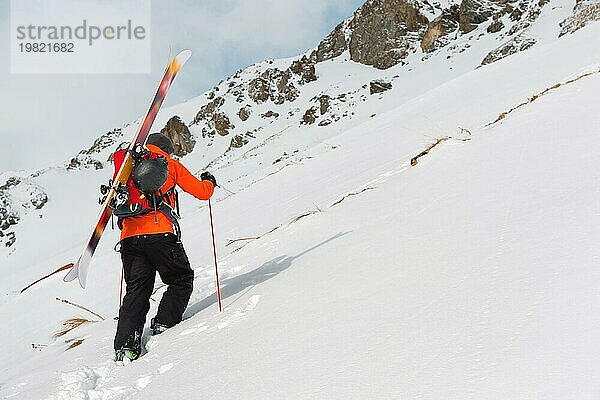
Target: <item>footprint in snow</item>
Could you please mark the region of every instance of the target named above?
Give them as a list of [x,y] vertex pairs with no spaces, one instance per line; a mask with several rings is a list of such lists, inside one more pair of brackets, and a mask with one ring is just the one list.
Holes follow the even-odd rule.
[[217,328],[220,330],[232,324],[233,323],[237,322],[243,318],[247,312],[252,311],[257,305],[260,299],[261,295],[253,295],[240,309],[229,315],[225,317],[217,324]]
[[159,374],[163,374],[169,371],[173,368],[174,364],[173,363],[170,363],[163,365],[157,369]]
[[125,386],[105,387],[115,369],[116,364],[112,363],[107,365],[94,368],[83,366],[75,370],[61,374],[57,392],[46,399],[51,400],[68,400],[81,398],[86,399],[96,398],[101,399],[118,397],[131,393],[135,389]]
[[208,330],[208,327],[205,322],[198,324],[191,328],[185,330],[180,333],[179,336],[186,336],[192,334],[198,334]]
[[135,388],[139,390],[141,390],[143,389],[150,384],[152,380],[151,376],[144,376],[136,380],[135,384]]

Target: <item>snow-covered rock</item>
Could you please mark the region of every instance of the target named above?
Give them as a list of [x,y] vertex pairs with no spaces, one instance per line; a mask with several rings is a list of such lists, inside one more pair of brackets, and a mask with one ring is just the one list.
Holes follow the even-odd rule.
[[568,18],[561,22],[561,36],[568,33],[572,33],[591,22],[600,20],[600,3],[595,0],[577,0],[576,4],[573,10],[573,14]]
[[14,229],[21,219],[34,211],[41,211],[36,213],[36,218],[42,218],[41,210],[48,201],[48,196],[41,187],[33,182],[29,177],[23,178],[14,176],[7,179],[5,183],[0,186],[0,248],[4,248],[3,252],[14,245],[17,239]]

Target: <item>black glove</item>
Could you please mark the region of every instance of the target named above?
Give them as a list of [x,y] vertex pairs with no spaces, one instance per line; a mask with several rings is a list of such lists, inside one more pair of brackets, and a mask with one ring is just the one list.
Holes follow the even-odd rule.
[[214,187],[218,187],[217,182],[215,178],[211,173],[207,172],[203,172],[200,177],[202,181],[206,180],[210,181],[213,185]]

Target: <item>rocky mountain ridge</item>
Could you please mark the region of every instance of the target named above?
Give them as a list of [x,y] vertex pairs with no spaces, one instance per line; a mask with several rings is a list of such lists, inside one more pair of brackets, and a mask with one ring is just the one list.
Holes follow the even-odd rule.
[[[175,140],[177,156],[183,157],[193,152],[195,148],[215,149],[213,158],[205,161],[206,166],[216,167],[224,160],[247,160],[249,150],[261,146],[263,141],[284,133],[297,135],[313,125],[319,129],[333,129],[340,123],[352,124],[356,113],[363,109],[363,105],[383,98],[388,91],[403,90],[395,81],[421,66],[434,62],[449,69],[487,38],[483,55],[468,69],[490,64],[538,44],[538,38],[529,31],[543,11],[553,7],[567,7],[564,3],[547,0],[368,0],[351,17],[337,25],[316,47],[297,57],[285,60],[268,60],[239,71],[193,101],[184,109],[176,106],[160,112],[168,114],[166,120],[156,122],[163,132]],[[48,200],[48,196],[35,179],[44,171],[38,171],[28,176],[7,178],[0,188],[0,247],[12,247],[16,240],[14,229],[18,221],[33,210],[40,210]],[[108,167],[114,150],[125,147],[137,123],[124,125],[102,135],[87,149],[81,151],[62,166],[66,171],[99,170]],[[600,7],[597,1],[577,0],[568,17],[560,22],[560,35],[573,33],[587,24],[600,19]],[[371,67],[368,80],[356,81],[349,79],[355,66]],[[344,76],[336,76],[327,70],[333,63],[338,63],[349,72]],[[30,201],[15,201],[14,193],[31,193]]]

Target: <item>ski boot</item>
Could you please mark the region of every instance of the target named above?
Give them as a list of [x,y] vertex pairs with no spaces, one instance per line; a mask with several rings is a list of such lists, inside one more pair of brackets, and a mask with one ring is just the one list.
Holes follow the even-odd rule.
[[136,350],[128,348],[120,348],[122,349],[116,351],[115,356],[115,361],[118,362],[128,363],[135,360],[139,358],[139,354]]
[[163,324],[160,323],[155,321],[155,318],[152,318],[150,327],[152,330],[152,335],[158,335],[170,328],[170,326]]

